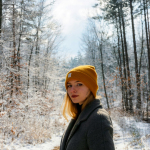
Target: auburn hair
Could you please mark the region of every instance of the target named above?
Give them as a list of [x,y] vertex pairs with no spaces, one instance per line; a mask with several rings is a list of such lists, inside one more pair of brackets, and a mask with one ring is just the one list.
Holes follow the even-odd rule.
[[[74,119],[76,119],[78,114],[77,104],[72,102],[72,101],[67,92],[66,92],[63,103],[62,107],[63,107],[62,113],[65,119],[68,120],[68,116]],[[88,105],[91,101],[95,100],[95,98],[92,92],[91,91],[88,97],[87,97],[82,105],[81,111],[82,110],[87,106],[87,103]]]

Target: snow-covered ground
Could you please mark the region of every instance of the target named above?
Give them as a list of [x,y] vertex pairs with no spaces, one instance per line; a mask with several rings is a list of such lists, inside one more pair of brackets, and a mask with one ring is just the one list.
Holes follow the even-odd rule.
[[150,124],[142,121],[138,118],[129,114],[123,112],[124,114],[118,111],[112,111],[112,115],[114,120],[113,119],[114,133],[114,141],[116,149],[121,150],[150,150]]
[[51,140],[41,144],[33,145],[23,145],[18,142],[15,142],[17,141],[10,143],[12,144],[6,145],[8,144],[3,145],[3,147],[0,147],[0,150],[52,150],[56,147],[59,146],[60,141],[61,137],[59,136],[54,136]]
[[[150,150],[150,124],[147,123],[137,122],[131,117],[132,118],[123,117],[125,118],[120,118],[120,122],[114,121],[113,119],[114,133],[114,141],[116,150]],[[19,141],[14,141],[8,144],[7,143],[3,144],[4,145],[0,147],[1,150],[57,150],[59,146],[61,138],[61,135],[64,133],[62,132],[61,131],[60,135],[52,135],[52,136],[51,140],[41,144],[32,145],[28,144],[20,144]],[[54,149],[55,148],[57,149]]]
[[114,141],[116,150],[150,150],[150,143],[149,145],[144,143],[145,142],[141,140],[143,139],[139,139],[138,137],[135,137],[135,136],[132,132],[131,133],[129,128],[128,131],[126,130],[123,129],[125,128],[121,128],[115,121],[113,121],[114,131]]
[[[30,100],[30,106],[23,108],[18,109],[21,111],[16,112],[16,108],[12,109],[12,115],[13,116],[9,117],[7,112],[1,112],[0,117],[0,150],[59,150],[60,141],[63,134],[69,122],[65,121],[60,111],[60,105],[62,102],[62,95],[53,94],[57,96],[53,98],[55,100],[43,99],[40,96]],[[114,131],[114,141],[116,150],[150,150],[150,124],[142,121],[138,118],[122,111],[119,106],[108,110],[113,121]]]

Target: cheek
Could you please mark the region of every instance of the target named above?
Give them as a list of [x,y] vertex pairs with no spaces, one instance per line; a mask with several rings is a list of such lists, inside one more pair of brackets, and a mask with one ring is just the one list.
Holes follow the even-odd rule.
[[70,90],[67,90],[68,96],[70,94]]
[[88,96],[90,94],[90,90],[87,88],[83,90],[85,91],[84,92],[85,96]]
[[87,96],[90,94],[90,90],[88,88],[87,92]]
[[71,92],[72,93],[70,89],[68,89],[67,92],[69,96],[71,96]]

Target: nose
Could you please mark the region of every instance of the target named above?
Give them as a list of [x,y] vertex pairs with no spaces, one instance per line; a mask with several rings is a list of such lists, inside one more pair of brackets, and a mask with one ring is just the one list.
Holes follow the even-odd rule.
[[76,89],[75,86],[72,86],[70,89],[71,94],[72,93],[76,93]]

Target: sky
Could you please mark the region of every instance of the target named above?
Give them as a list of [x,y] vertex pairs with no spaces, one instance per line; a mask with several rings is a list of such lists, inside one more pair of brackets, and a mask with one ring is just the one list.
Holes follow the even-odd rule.
[[96,2],[96,0],[56,0],[56,1],[53,7],[53,13],[54,19],[56,19],[62,27],[62,36],[66,37],[65,38],[62,44],[63,49],[65,54],[71,57],[75,57],[77,55],[78,51],[81,51],[80,46],[81,48],[81,43],[82,33],[84,33],[86,29],[88,16],[89,16],[89,13],[91,13],[93,9],[92,7]]

